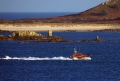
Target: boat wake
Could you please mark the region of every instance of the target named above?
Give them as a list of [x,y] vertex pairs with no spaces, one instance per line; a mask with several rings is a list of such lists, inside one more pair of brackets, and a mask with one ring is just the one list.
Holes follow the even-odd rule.
[[[52,57],[52,58],[49,58],[49,57],[40,58],[40,57],[10,57],[10,56],[5,56],[5,58],[0,58],[0,60],[75,60],[67,57],[59,56],[59,57]],[[84,59],[84,60],[88,60],[88,59]],[[83,60],[83,59],[82,59]]]

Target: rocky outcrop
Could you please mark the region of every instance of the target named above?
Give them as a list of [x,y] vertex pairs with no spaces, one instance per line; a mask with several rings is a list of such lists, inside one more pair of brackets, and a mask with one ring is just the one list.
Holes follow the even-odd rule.
[[12,35],[6,36],[0,35],[0,40],[18,40],[27,41],[40,42],[69,42],[69,40],[67,40],[61,37],[53,36],[44,36],[40,34],[35,33],[37,32],[29,31],[19,31],[17,32],[13,32]]
[[[68,40],[61,37],[53,36],[44,36],[40,34],[35,33],[37,32],[29,31],[19,31],[17,32],[13,32],[12,35],[6,36],[0,35],[0,40],[19,40],[23,41],[19,43],[21,43],[36,42],[103,42],[105,41],[97,36],[95,39],[89,40],[90,39],[76,40]],[[23,42],[24,41],[26,42]]]
[[91,40],[85,39],[80,42],[102,42],[106,41],[102,39],[97,36],[96,38]]
[[19,31],[17,32],[13,32],[12,35],[14,37],[30,37],[37,36],[41,36],[41,34],[37,34],[36,32],[30,31]]

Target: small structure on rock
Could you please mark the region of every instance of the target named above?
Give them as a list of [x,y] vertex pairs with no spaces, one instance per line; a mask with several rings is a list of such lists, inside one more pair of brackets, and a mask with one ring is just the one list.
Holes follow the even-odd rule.
[[101,39],[97,36],[95,40],[99,42],[104,41]]
[[100,39],[97,35],[96,40],[100,40]]
[[52,36],[52,30],[48,30],[48,35],[49,37]]

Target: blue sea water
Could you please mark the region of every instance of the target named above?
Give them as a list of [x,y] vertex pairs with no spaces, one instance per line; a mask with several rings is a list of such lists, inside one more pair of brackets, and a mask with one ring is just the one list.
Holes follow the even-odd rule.
[[0,19],[11,20],[23,19],[28,18],[49,18],[54,17],[67,15],[71,14],[75,14],[78,12],[0,12]]
[[[55,36],[59,36],[67,38],[65,39],[80,40],[86,38],[90,39],[94,39],[97,35],[98,36],[102,39],[106,40],[108,42],[81,42],[65,43],[67,42],[55,43],[50,42],[42,43],[22,43],[24,44],[17,43],[20,41],[0,41],[0,81],[120,81],[120,33],[118,32],[53,32],[54,37]],[[70,60],[69,58],[73,53],[73,49],[75,46],[80,48],[80,52],[92,55],[92,60]],[[44,36],[48,34],[45,32],[41,32]],[[6,56],[10,57],[8,58],[4,57]],[[4,58],[6,59],[1,59]]]

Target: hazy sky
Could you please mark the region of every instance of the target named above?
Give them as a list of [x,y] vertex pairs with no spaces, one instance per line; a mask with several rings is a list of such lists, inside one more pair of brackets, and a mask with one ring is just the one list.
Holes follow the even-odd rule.
[[0,0],[0,12],[81,12],[88,9],[93,7],[107,0]]

